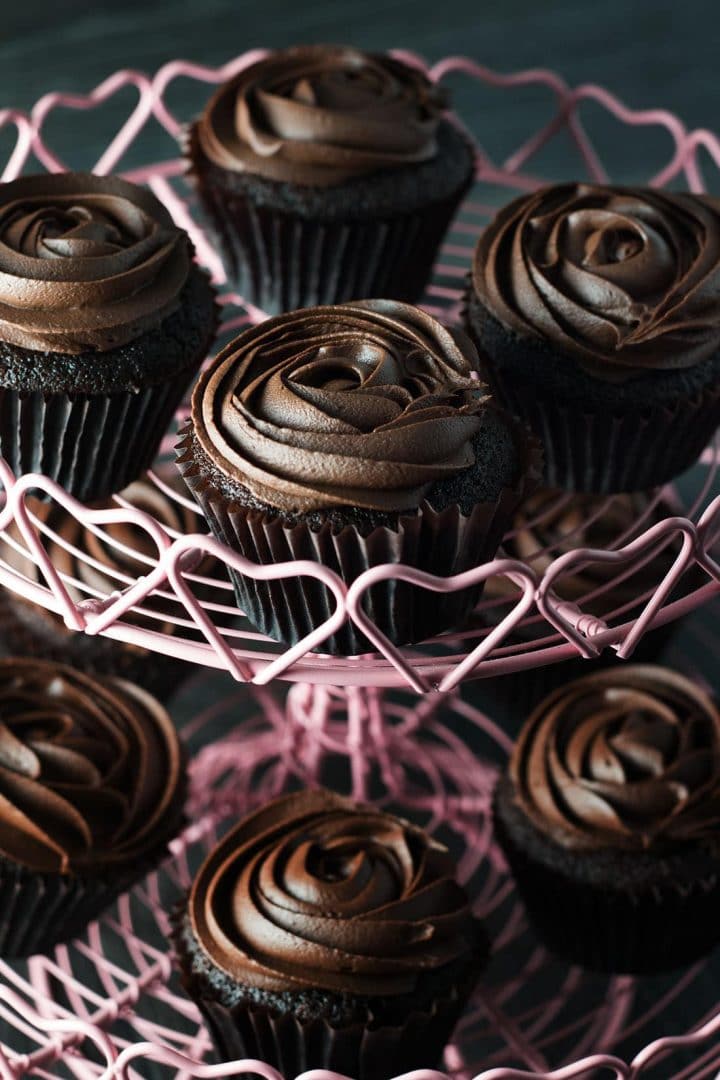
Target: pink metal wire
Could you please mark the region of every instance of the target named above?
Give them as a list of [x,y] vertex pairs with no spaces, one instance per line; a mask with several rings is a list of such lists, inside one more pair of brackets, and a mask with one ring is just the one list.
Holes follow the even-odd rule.
[[[411,1076],[471,1080],[577,1077],[589,1080],[605,1073],[629,1080],[655,1076],[699,1078],[720,1067],[720,1013],[702,1004],[699,964],[665,983],[651,1007],[641,1004],[640,982],[628,977],[590,976],[553,960],[538,945],[529,930],[492,830],[490,807],[497,769],[511,742],[507,734],[476,707],[452,693],[422,698],[294,685],[286,700],[263,688],[243,691],[245,719],[237,725],[238,693],[215,679],[205,692],[210,704],[183,731],[200,748],[191,765],[190,825],[173,845],[171,858],[73,944],[22,965],[0,962],[0,1077],[7,1080],[25,1075],[53,1076],[60,1061],[79,1079],[137,1077],[156,1064],[166,1065],[177,1078],[253,1074],[282,1080],[263,1063],[243,1061],[209,1065],[210,1042],[194,1004],[182,993],[167,950],[168,914],[225,824],[295,784],[321,783],[339,761],[349,763],[348,791],[361,800],[371,793],[380,805],[412,815],[453,849],[478,913],[491,927],[494,951],[489,968],[447,1052],[442,1073],[421,1070]],[[694,991],[698,1020],[684,1033],[670,1031],[648,1043],[647,1036],[673,1004],[682,1001],[685,1016]],[[695,1049],[694,1067],[675,1072],[675,1052]],[[211,729],[227,731],[219,741],[208,741]],[[316,1072],[318,1080],[340,1080],[336,1074]]]
[[[0,470],[6,496],[0,526],[4,530],[16,516],[27,551],[40,570],[37,576],[24,575],[0,559],[0,584],[61,615],[70,628],[173,654],[201,666],[225,668],[238,680],[264,684],[276,678],[325,684],[407,686],[420,693],[452,689],[464,679],[499,675],[580,655],[592,656],[607,646],[628,657],[648,629],[685,614],[717,590],[720,574],[711,553],[720,502],[710,499],[718,457],[713,448],[708,455],[705,499],[678,510],[685,519],[636,530],[627,542],[599,554],[581,550],[553,561],[540,579],[532,568],[500,559],[454,579],[434,579],[410,567],[373,567],[348,587],[332,573],[315,565],[254,566],[204,536],[171,537],[149,518],[118,503],[119,516],[97,516],[42,477],[13,477],[5,465]],[[593,101],[626,125],[664,127],[674,146],[670,161],[650,182],[666,183],[682,174],[693,189],[701,186],[697,154],[704,150],[720,163],[720,143],[709,131],[688,132],[679,120],[663,110],[633,111],[604,89],[592,85],[571,89],[555,73],[536,69],[502,76],[460,56],[438,62],[428,73],[437,80],[463,75],[505,91],[517,86],[536,86],[549,91],[554,105],[547,123],[500,164],[484,148],[478,150],[478,183],[443,251],[436,281],[429,287],[426,306],[449,321],[458,316],[463,278],[477,233],[493,207],[483,196],[499,186],[523,190],[541,182],[526,169],[543,147],[563,129],[570,133],[588,176],[599,180],[606,175],[580,118],[583,102]],[[47,94],[27,116],[11,109],[0,113],[0,125],[14,126],[17,138],[3,175],[7,180],[22,171],[33,156],[50,171],[68,167],[46,140],[47,118],[61,109],[91,110],[130,86],[138,93],[133,107],[94,167],[101,173],[116,168],[150,121],[157,121],[175,143],[183,124],[170,110],[166,97],[175,80],[188,79],[200,84],[217,84],[263,54],[258,49],[215,69],[176,60],[162,67],[153,78],[133,70],[119,71],[86,95]],[[38,525],[24,510],[26,495],[33,489],[42,489],[94,532],[112,521],[132,519],[151,535],[159,553],[157,561],[138,582],[118,581],[118,593],[75,601],[49,560]],[[493,626],[489,618],[472,632],[430,643],[424,650],[396,650],[367,619],[362,598],[378,581],[399,578],[435,592],[456,589],[504,572],[518,585],[518,602]],[[306,573],[326,583],[336,600],[335,616],[290,650],[259,636],[239,615],[230,588],[214,583],[214,598],[197,601],[194,590],[200,582],[186,569],[201,551],[208,551],[249,576],[278,578]],[[561,600],[554,586],[566,572],[590,560],[618,566],[598,592],[610,592],[614,583],[644,566],[657,542],[682,534],[684,544],[673,566],[642,605],[598,619]],[[222,266],[204,232],[186,188],[177,184],[184,165],[177,155],[127,174],[148,183],[192,236],[198,254],[220,284],[224,279]],[[348,618],[361,627],[378,651],[359,660],[332,660],[322,655],[322,642]],[[224,295],[224,333],[259,320],[264,314],[234,293]],[[547,634],[520,648],[512,635],[522,620],[547,623]],[[706,584],[677,597],[676,586],[697,563],[707,572]],[[146,617],[142,625],[127,620],[128,611],[140,608]],[[398,52],[407,61],[422,65],[420,57]],[[174,438],[169,434],[163,453],[171,455]],[[88,590],[79,582],[73,582],[75,594]]]
[[[416,1071],[412,1080],[530,1080],[613,1076],[627,1080],[669,1074],[675,1049],[694,1049],[693,1064],[672,1076],[697,1080],[720,1069],[720,1014],[714,1004],[686,1033],[669,1033],[645,1046],[649,1029],[700,975],[701,964],[670,981],[651,1009],[640,1008],[633,978],[591,979],[548,958],[533,939],[492,835],[489,807],[498,762],[510,748],[510,738],[497,724],[454,692],[466,679],[514,672],[611,647],[628,656],[647,629],[686,615],[720,593],[720,569],[715,550],[720,529],[716,447],[708,448],[692,498],[670,487],[661,496],[677,513],[658,522],[652,514],[660,497],[604,551],[580,549],[555,557],[541,576],[530,565],[503,556],[454,579],[438,579],[405,566],[375,567],[348,586],[325,568],[309,562],[257,568],[209,537],[200,515],[194,535],[175,535],[118,495],[111,510],[88,509],[43,476],[16,476],[0,461],[0,530],[10,551],[27,553],[39,574],[24,572],[9,558],[0,559],[0,584],[58,615],[74,630],[113,638],[184,658],[206,670],[218,668],[251,685],[238,694],[208,689],[213,705],[186,724],[185,735],[202,747],[192,763],[191,825],[173,845],[171,859],[75,942],[20,966],[0,962],[0,1080],[56,1074],[57,1067],[79,1078],[130,1078],[162,1065],[179,1078],[254,1075],[280,1080],[263,1062],[207,1063],[211,1045],[194,1005],[180,990],[167,951],[168,912],[226,822],[296,782],[321,783],[338,757],[348,765],[348,791],[415,814],[430,831],[455,839],[460,871],[493,929],[496,957],[444,1060],[445,1072]],[[501,75],[462,57],[451,57],[428,69],[434,79],[469,78],[506,93],[517,87],[537,87],[551,103],[545,124],[512,153],[497,161],[486,146],[478,146],[477,185],[446,242],[425,301],[428,309],[451,321],[459,314],[462,286],[475,238],[504,190],[532,190],[542,180],[530,170],[542,149],[562,131],[571,135],[583,173],[600,181],[607,174],[584,124],[587,102],[635,128],[663,127],[672,143],[671,157],[648,181],[659,186],[681,178],[693,191],[704,188],[699,159],[704,152],[720,168],[720,142],[710,131],[692,131],[664,110],[633,111],[600,86],[570,87],[553,72],[537,70]],[[177,60],[150,76],[130,70],[118,72],[86,95],[47,94],[28,115],[13,109],[0,112],[0,124],[16,134],[2,178],[9,179],[37,163],[53,171],[70,166],[50,144],[45,124],[61,109],[90,110],[130,87],[138,93],[132,109],[94,166],[98,172],[114,171],[151,122],[168,133],[168,154],[125,175],[150,185],[192,237],[199,257],[222,287],[224,273],[181,177],[184,166],[176,142],[185,121],[171,113],[167,96],[177,79],[213,86],[262,54],[254,50],[216,70]],[[395,649],[366,617],[362,603],[367,590],[382,579],[402,579],[437,593],[479,582],[492,575],[504,575],[516,590],[508,605],[483,600],[474,628],[410,649]],[[229,582],[211,581],[196,573],[200,553],[209,553],[250,576],[267,579],[308,573],[331,589],[337,608],[327,623],[291,649],[272,643],[240,618]],[[149,536],[157,557],[132,552],[148,569],[137,581],[119,572],[116,591],[106,596],[55,570],[47,554],[48,527],[35,516],[27,496],[39,488],[108,544],[120,544],[103,530],[114,521],[131,522]],[[582,606],[647,566],[664,543],[673,551],[673,563],[650,591],[599,619]],[[313,651],[348,618],[374,643],[377,652],[358,658],[329,658]],[[608,581],[575,605],[561,600],[562,577],[594,562],[615,567]],[[224,293],[224,334],[264,317],[235,293]],[[163,492],[192,509],[192,502],[168,486],[159,467],[149,477]],[[530,624],[547,630],[533,645],[512,635]],[[284,703],[268,685],[279,678],[292,683]],[[465,725],[485,749],[474,753],[459,730]],[[236,716],[252,695],[258,707],[238,725]],[[341,1080],[334,1074],[315,1071],[304,1080]],[[168,434],[161,457],[171,457],[174,434]],[[505,956],[513,975],[494,975]],[[141,627],[126,618],[131,610],[146,616]],[[704,634],[705,645],[720,650],[720,639]],[[220,741],[208,741],[219,725],[226,733]],[[421,58],[402,52],[407,61],[425,66]],[[397,687],[423,695],[408,700]]]

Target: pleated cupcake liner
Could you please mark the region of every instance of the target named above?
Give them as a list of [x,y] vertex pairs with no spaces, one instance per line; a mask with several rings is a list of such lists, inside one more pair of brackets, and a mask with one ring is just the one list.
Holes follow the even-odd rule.
[[411,301],[418,300],[430,279],[437,252],[468,186],[465,184],[446,199],[430,201],[418,211],[375,218],[320,221],[254,202],[251,193],[235,193],[222,186],[201,168],[198,153],[190,147],[193,157],[187,177],[197,191],[210,230],[229,280],[244,298],[270,314],[306,307],[374,297]]
[[[496,795],[494,820],[495,833],[507,859],[529,919],[539,939],[552,952],[570,964],[601,972],[638,975],[658,974],[686,966],[706,956],[720,940],[720,861],[715,873],[682,880],[658,874],[652,885],[642,888],[623,886],[621,865],[606,871],[598,870],[592,884],[543,861],[518,842]],[[577,852],[568,857],[578,859]]]
[[59,483],[66,491],[85,502],[100,500],[120,491],[139,477],[151,465],[178,406],[199,365],[199,359],[163,381],[134,392],[88,394],[23,392],[0,386],[0,452],[16,475],[31,472],[42,473]]
[[4,958],[20,958],[50,951],[56,945],[68,942],[79,935],[119,897],[157,865],[166,852],[165,848],[141,860],[130,870],[112,872],[94,878],[70,875],[36,872],[0,857],[0,955]]
[[[180,433],[178,465],[216,537],[249,560],[262,565],[305,559],[326,566],[349,584],[368,568],[387,563],[403,563],[443,577],[469,570],[493,558],[515,510],[539,476],[541,452],[534,440],[526,443],[516,486],[504,488],[494,502],[477,503],[466,517],[457,504],[438,511],[424,503],[415,516],[399,516],[397,528],[377,527],[364,537],[352,524],[334,532],[329,523],[316,530],[303,523],[292,525],[275,516],[232,502],[217,489],[203,469],[202,454],[190,426]],[[482,594],[482,585],[447,593],[431,592],[394,579],[370,587],[363,598],[363,608],[376,627],[395,645],[413,644],[464,624]],[[293,645],[330,618],[337,607],[332,592],[315,578],[293,576],[273,581],[259,581],[228,568],[239,605],[261,631],[276,640]],[[349,620],[317,648],[325,653],[352,655],[376,649]],[[517,445],[523,446],[518,428]]]
[[530,427],[541,440],[545,451],[545,483],[549,486],[584,493],[609,494],[650,490],[675,478],[693,465],[711,440],[720,422],[720,386],[712,385],[693,399],[678,400],[673,407],[655,404],[649,399],[641,412],[636,408],[626,413],[613,413],[605,405],[593,408],[592,403],[564,399],[558,394],[538,397],[533,387],[524,385],[522,378],[496,369],[487,374],[501,404]]
[[163,653],[146,650],[108,638],[88,635],[68,630],[57,615],[44,611],[40,612],[28,601],[5,590],[0,593],[0,656],[33,656],[69,665],[75,669],[94,676],[121,678],[141,686],[164,704],[171,698],[193,672],[193,667],[185,662]]
[[285,1077],[292,1078],[310,1069],[326,1069],[361,1080],[387,1080],[412,1070],[437,1067],[465,1005],[456,992],[436,1002],[429,1012],[411,1014],[402,1025],[375,1027],[358,1023],[343,1027],[334,1027],[327,1021],[316,1019],[303,1021],[289,1014],[276,1015],[268,1010],[240,1005],[230,1008],[207,998],[197,998],[197,1003],[210,1031],[220,1059],[226,1061],[247,1058],[257,1058],[274,1067]]
[[321,1017],[302,1019],[293,1014],[290,999],[287,1013],[243,998],[226,1005],[222,999],[223,990],[213,984],[212,971],[199,972],[193,965],[193,949],[199,948],[185,925],[185,907],[181,904],[173,913],[171,934],[184,988],[197,1005],[208,1027],[220,1062],[254,1057],[274,1067],[289,1080],[310,1069],[328,1069],[359,1080],[385,1080],[413,1069],[436,1067],[477,981],[478,970],[469,968],[465,974],[447,983],[427,1007],[414,1009],[400,1021],[384,1024],[369,1014],[365,1022],[358,1020],[343,1024],[334,1024]]

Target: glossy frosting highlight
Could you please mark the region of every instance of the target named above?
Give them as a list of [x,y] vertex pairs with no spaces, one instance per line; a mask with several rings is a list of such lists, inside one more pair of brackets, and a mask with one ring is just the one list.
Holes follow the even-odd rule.
[[446,329],[419,309],[394,301],[376,300],[305,309],[281,315],[244,332],[223,350],[195,387],[191,414],[198,439],[213,462],[263,502],[283,510],[304,512],[322,507],[350,505],[383,511],[398,511],[417,507],[432,484],[474,464],[473,438],[480,429],[485,403],[484,388],[474,375],[478,357],[466,336]]
[[584,184],[566,184],[545,188],[517,199],[500,211],[481,236],[474,256],[473,283],[479,299],[496,318],[520,335],[541,338],[560,352],[576,358],[589,373],[601,379],[620,380],[645,372],[687,368],[706,360],[720,349],[720,200],[710,197],[647,189]]
[[119,680],[95,681],[59,664],[33,660],[0,660],[0,854],[36,872],[84,873],[99,874],[119,863],[126,864],[150,854],[168,837],[168,813],[176,803],[181,782],[182,762],[179,742],[168,714],[155,700],[139,688]]
[[276,991],[316,988],[362,995],[394,995],[412,992],[422,972],[438,968],[471,951],[479,938],[464,890],[455,882],[449,852],[419,829],[387,813],[358,805],[323,789],[301,792],[275,800],[244,820],[221,841],[199,871],[190,893],[189,910],[194,936],[213,962],[241,984]]
[[335,185],[372,172],[427,160],[436,155],[435,132],[444,107],[443,94],[420,71],[384,55],[367,54],[351,47],[305,46],[274,52],[239,73],[215,93],[198,122],[198,136],[203,152],[213,163],[232,171],[248,171],[274,180],[319,187]]
[[0,339],[27,349],[72,354],[92,350],[105,351],[128,343],[159,323],[176,309],[192,263],[188,237],[174,224],[167,210],[150,192],[118,178],[78,173],[27,176],[0,186]]
[[533,822],[563,847],[582,850],[612,849],[641,850],[683,842],[717,840],[720,823],[720,715],[709,697],[683,676],[661,667],[636,665],[594,674],[563,686],[538,706],[522,730],[510,760],[510,774],[518,803]]

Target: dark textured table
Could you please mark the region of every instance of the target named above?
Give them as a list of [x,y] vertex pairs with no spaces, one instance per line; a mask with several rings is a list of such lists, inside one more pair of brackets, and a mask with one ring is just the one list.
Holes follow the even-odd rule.
[[[633,107],[664,106],[678,113],[690,127],[720,127],[717,46],[718,0],[694,0],[681,6],[677,0],[556,0],[551,5],[537,0],[328,0],[178,0],[171,4],[153,0],[125,0],[115,5],[85,0],[28,0],[4,0],[0,44],[0,103],[27,109],[49,90],[87,91],[120,66],[152,72],[169,59],[182,57],[214,66],[251,47],[338,41],[369,48],[405,47],[433,59],[460,52],[502,72],[543,65],[559,71],[569,83],[602,82]],[[459,86],[461,111],[469,126],[498,159],[528,135],[547,112],[536,93],[469,91]],[[71,125],[55,119],[53,133],[71,163],[90,166],[103,148],[105,132],[121,121],[131,97],[74,119]],[[716,962],[674,1006],[656,1035],[687,1029],[720,998],[720,981]],[[603,135],[615,178],[649,176],[648,153],[667,159],[670,146],[659,139],[625,140],[619,148],[610,129]],[[714,678],[714,652],[707,647],[708,631],[713,632],[714,613],[694,617],[688,642],[694,664]],[[578,166],[568,147],[555,149],[554,175],[573,175]],[[144,154],[166,155],[168,138],[159,131],[144,135]],[[661,996],[665,984],[646,979],[639,994],[647,1005]],[[177,87],[178,102],[185,115],[201,101],[189,97],[189,87]],[[638,1045],[625,1045],[621,1052],[631,1054]],[[184,695],[185,708],[191,708],[192,695]]]
[[[604,4],[586,0],[398,0],[175,0],[122,0],[118,2],[78,0],[4,0],[0,36],[0,104],[27,108],[42,94],[53,89],[84,91],[119,67],[130,66],[150,71],[176,56],[214,65],[254,45],[277,46],[298,42],[341,41],[368,48],[401,47],[413,49],[433,59],[451,53],[464,52],[501,71],[542,65],[556,69],[572,84],[602,81],[634,107],[665,106],[678,112],[691,126],[716,126],[720,102],[720,86],[717,78],[718,0],[605,0]],[[466,108],[467,120],[484,134],[512,132],[527,111],[527,102],[487,97]]]

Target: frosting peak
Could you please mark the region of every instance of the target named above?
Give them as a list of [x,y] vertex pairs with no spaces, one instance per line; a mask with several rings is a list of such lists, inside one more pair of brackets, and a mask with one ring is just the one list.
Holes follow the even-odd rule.
[[313,790],[277,799],[241,822],[218,845],[201,868],[190,891],[189,910],[195,937],[214,963],[243,984],[271,990],[316,988],[379,996],[411,993],[421,973],[446,964],[474,949],[479,935],[464,892],[454,879],[448,851],[417,828],[389,814],[355,804],[328,791]]
[[173,224],[168,211],[150,192],[118,178],[75,173],[28,176],[0,186],[0,337],[23,348],[73,354],[92,349],[104,351],[130,342],[174,311],[191,267],[188,237]]
[[229,170],[252,172],[275,180],[313,186],[328,186],[381,169],[427,160],[436,154],[435,133],[443,107],[442,93],[421,72],[388,56],[367,54],[351,47],[305,46],[274,52],[244,70],[217,90],[198,123],[199,141],[208,159]]
[[433,483],[474,464],[473,438],[480,429],[485,387],[473,376],[477,357],[465,336],[448,330],[417,308],[394,301],[376,300],[299,310],[273,318],[244,332],[224,349],[199,381],[193,395],[193,420],[198,438],[209,456],[264,503],[293,512],[346,504],[384,511],[400,511],[417,507]]
[[0,660],[0,854],[38,872],[97,873],[119,861],[126,863],[150,853],[168,836],[168,812],[177,801],[181,783],[182,765],[180,746],[171,721],[164,709],[144,691],[120,680],[95,681],[62,665],[34,660]]
[[571,353],[590,374],[606,380],[622,380],[645,371],[686,368],[703,361],[720,349],[720,199],[651,189],[579,184],[550,186],[515,200],[498,213],[482,234],[474,256],[473,283],[480,300],[494,316],[519,334],[544,339],[561,352]]
[[710,699],[686,678],[664,668],[639,665],[594,674],[571,683],[552,694],[538,706],[519,735],[509,766],[517,800],[530,818],[564,847],[586,850],[613,848],[638,850],[685,841],[708,841],[720,831],[720,715]]

